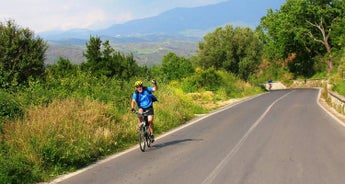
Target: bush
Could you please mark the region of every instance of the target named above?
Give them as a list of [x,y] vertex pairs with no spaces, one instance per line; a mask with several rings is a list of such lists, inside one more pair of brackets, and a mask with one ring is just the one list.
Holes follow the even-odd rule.
[[[12,94],[2,91],[0,91],[0,122],[2,122],[6,120],[11,120],[15,118],[16,117],[20,117],[23,115],[23,111],[21,106],[20,104]],[[0,123],[0,127],[1,129],[1,125]]]
[[10,183],[14,184],[21,183],[36,183],[40,177],[41,173],[39,169],[27,158],[25,158],[23,154],[22,156],[15,154],[17,155],[13,155],[10,157],[6,157],[2,154],[0,152],[0,179],[1,183]]
[[337,92],[338,93],[342,95],[345,95],[345,81],[339,81],[335,83],[334,82],[332,89],[332,90]]
[[202,70],[194,74],[194,75],[183,80],[181,85],[182,89],[186,92],[195,92],[200,90],[215,91],[216,91],[223,82],[222,78],[221,77],[214,68],[210,68],[206,70]]

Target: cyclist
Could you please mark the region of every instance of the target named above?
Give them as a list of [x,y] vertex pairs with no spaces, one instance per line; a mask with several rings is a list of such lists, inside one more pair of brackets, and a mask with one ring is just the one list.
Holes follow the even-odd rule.
[[268,87],[269,85],[268,90],[271,90],[272,86],[272,80],[270,78],[268,81]]
[[[153,87],[144,87],[142,81],[136,81],[135,83],[135,87],[136,89],[132,96],[131,107],[131,112],[135,112],[134,106],[137,104],[140,113],[143,113],[144,111],[148,111],[148,120],[149,124],[150,138],[151,142],[154,142],[154,129],[153,118],[154,114],[153,103],[153,99],[157,99],[151,93],[158,90],[158,86],[156,81],[152,80]],[[141,119],[139,118],[138,120],[140,126]]]

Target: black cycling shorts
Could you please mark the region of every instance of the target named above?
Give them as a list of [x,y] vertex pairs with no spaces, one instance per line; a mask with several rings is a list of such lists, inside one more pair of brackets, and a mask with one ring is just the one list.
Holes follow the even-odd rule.
[[148,111],[147,115],[154,115],[154,111],[153,106],[151,106],[147,108],[142,108],[144,113],[145,111],[149,110]]

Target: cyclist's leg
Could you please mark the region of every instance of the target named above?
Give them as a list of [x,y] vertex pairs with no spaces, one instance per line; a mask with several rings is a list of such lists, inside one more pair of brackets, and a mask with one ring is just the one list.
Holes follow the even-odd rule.
[[149,126],[150,136],[150,140],[152,144],[155,140],[154,135],[154,129],[153,118],[154,116],[153,115],[149,115],[148,118]]
[[151,136],[151,140],[153,143],[154,139],[154,126],[153,122],[154,116],[154,111],[153,107],[149,107],[148,109],[149,111],[148,116],[149,128]]
[[[138,126],[139,128],[142,120],[142,117],[138,117]],[[139,113],[143,113],[143,109],[141,108],[139,108],[138,111]]]
[[148,118],[150,132],[153,136],[154,133],[154,127],[153,120],[154,116],[153,115],[149,115]]

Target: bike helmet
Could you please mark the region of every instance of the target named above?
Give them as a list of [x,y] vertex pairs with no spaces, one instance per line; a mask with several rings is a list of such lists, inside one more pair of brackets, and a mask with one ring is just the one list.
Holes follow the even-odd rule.
[[143,82],[139,80],[140,81],[137,81],[135,82],[135,86],[142,86],[143,84]]

